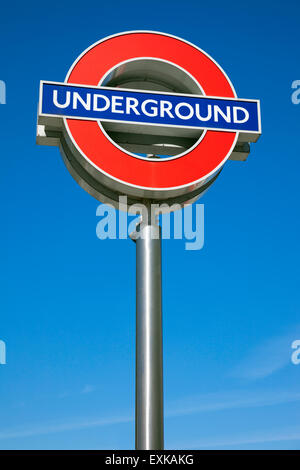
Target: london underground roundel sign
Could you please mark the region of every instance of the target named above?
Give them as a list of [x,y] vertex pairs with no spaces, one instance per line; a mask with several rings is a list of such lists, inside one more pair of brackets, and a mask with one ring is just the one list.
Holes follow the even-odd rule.
[[142,199],[169,200],[183,202],[195,199],[212,183],[227,159],[244,160],[249,152],[249,142],[255,142],[261,133],[259,100],[238,99],[233,86],[224,71],[211,57],[194,45],[174,36],[156,32],[142,31],[132,31],[108,37],[94,44],[80,55],[71,67],[63,83],[42,81],[40,87],[40,93],[37,142],[46,145],[59,145],[68,169],[83,188],[103,202],[117,201],[119,195],[126,195],[132,203]]

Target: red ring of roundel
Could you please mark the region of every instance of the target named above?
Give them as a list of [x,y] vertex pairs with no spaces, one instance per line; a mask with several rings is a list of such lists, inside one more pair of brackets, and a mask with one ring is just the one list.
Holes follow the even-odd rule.
[[[219,167],[228,154],[235,140],[236,132],[208,131],[200,143],[192,150],[181,157],[165,161],[149,161],[133,157],[112,144],[101,130],[96,121],[86,121],[67,119],[69,131],[83,155],[91,161],[99,170],[124,183],[148,189],[169,189],[192,184],[206,177]],[[86,52],[72,68],[67,82],[71,83],[96,86],[107,71],[121,62],[140,57],[148,57],[166,60],[180,66],[189,72],[200,84],[205,94],[209,96],[235,97],[235,92],[224,74],[212,59],[195,47],[179,39],[158,33],[132,32],[112,37],[97,44]]]

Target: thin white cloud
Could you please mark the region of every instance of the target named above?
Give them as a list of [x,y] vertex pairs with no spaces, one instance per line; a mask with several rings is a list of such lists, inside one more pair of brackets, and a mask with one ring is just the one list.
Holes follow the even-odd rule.
[[63,423],[55,423],[47,424],[43,426],[34,426],[26,429],[26,428],[21,429],[21,428],[9,431],[0,431],[0,440],[8,439],[29,437],[39,435],[61,432],[68,431],[82,430],[83,429],[89,428],[106,426],[119,424],[128,423],[133,421],[133,416],[126,416],[116,417],[103,418],[96,420],[90,420],[77,422]]
[[68,392],[63,392],[59,394],[58,397],[58,398],[62,399],[66,398],[70,396],[70,393]]
[[87,385],[86,384],[82,390],[81,389],[81,394],[88,394],[93,392],[97,389],[93,386],[88,384]]
[[170,417],[174,416],[187,415],[206,412],[212,412],[229,409],[263,407],[296,402],[300,401],[300,392],[288,391],[276,391],[256,390],[254,391],[240,390],[223,393],[216,393],[187,397],[181,400],[174,401],[167,406],[166,416]]
[[300,325],[296,325],[291,332],[281,336],[270,338],[249,352],[234,368],[230,373],[231,377],[250,380],[255,380],[264,378],[276,372],[291,363],[291,356],[293,352],[291,345],[295,339],[300,339]]
[[[178,416],[209,412],[239,408],[252,408],[266,406],[271,406],[300,401],[300,392],[278,391],[272,391],[258,390],[251,392],[244,390],[238,390],[233,392],[221,393],[216,393],[187,397],[183,399],[170,402],[166,408],[166,418],[170,418]],[[0,431],[0,440],[8,439],[29,437],[39,435],[69,431],[73,431],[96,427],[100,427],[133,422],[135,416],[127,414],[123,416],[103,418],[65,423],[48,423],[42,426],[33,426],[26,428],[22,428]]]
[[184,445],[180,444],[174,447],[169,448],[190,449],[211,449],[240,446],[241,447],[256,444],[266,444],[263,448],[268,448],[267,444],[273,442],[296,441],[300,440],[300,426],[294,426],[283,429],[271,430],[270,429],[257,431],[253,433],[228,437],[211,438],[211,439],[204,438],[197,441],[192,441]]

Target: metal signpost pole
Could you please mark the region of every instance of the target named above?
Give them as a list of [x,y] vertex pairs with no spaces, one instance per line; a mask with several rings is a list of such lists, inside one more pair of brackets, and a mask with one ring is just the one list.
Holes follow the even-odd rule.
[[[147,211],[132,238],[136,243],[136,450],[160,450],[164,448],[163,409],[162,320],[161,277],[161,237],[160,228],[150,211],[151,203],[165,204],[171,212],[174,204],[184,205],[193,203],[213,184],[227,160],[245,161],[250,151],[250,143],[256,142],[261,133],[260,100],[238,98],[233,85],[226,74],[213,58],[196,46],[178,37],[156,31],[128,31],[102,39],[86,49],[75,61],[69,70],[64,82],[41,81],[38,114],[37,143],[41,145],[58,145],[69,172],[84,190],[103,203],[120,209],[120,196],[127,196],[125,211],[146,201]],[[156,159],[156,154],[165,157]]]
[[161,230],[159,226],[151,222],[148,215],[148,221],[144,218],[138,228],[139,232],[136,241],[136,418],[136,450],[161,450],[164,446],[163,403],[163,366],[162,343],[162,312],[161,279]]

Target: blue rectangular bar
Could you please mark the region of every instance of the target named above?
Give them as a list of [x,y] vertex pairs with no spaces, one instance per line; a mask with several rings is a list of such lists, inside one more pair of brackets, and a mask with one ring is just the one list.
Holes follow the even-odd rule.
[[260,133],[260,116],[259,101],[255,100],[233,99],[195,95],[176,94],[103,87],[88,87],[69,84],[49,82],[41,82],[41,110],[40,115],[66,117],[80,119],[88,119],[106,121],[112,121],[153,125],[192,128]]

